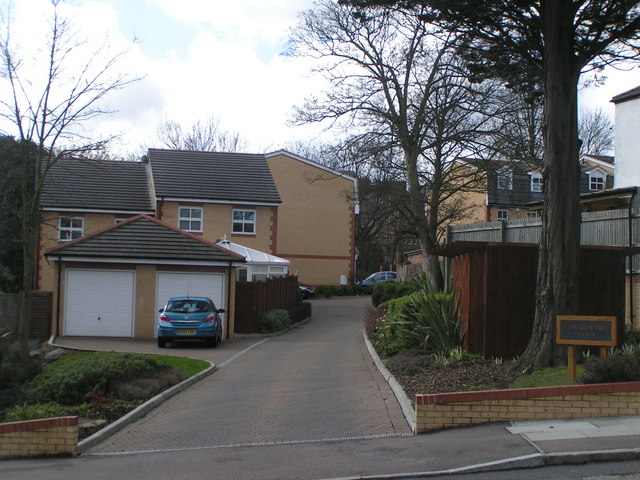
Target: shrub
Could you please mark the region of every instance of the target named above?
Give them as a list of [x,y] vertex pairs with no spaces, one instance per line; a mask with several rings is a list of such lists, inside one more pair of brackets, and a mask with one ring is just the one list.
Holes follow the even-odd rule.
[[[58,361],[47,366],[31,383],[28,387],[28,395],[31,400],[38,402],[55,402],[65,405],[72,405],[88,400],[92,394],[103,392],[109,393],[119,384],[131,378],[148,378],[170,367],[166,365],[155,361],[151,357],[139,354],[121,354],[92,352],[85,354],[67,356]],[[73,362],[73,368],[69,368],[69,362]]]
[[391,280],[374,285],[372,295],[372,303],[374,306],[378,306],[392,299],[406,296],[418,290],[418,286],[414,283],[402,283]]
[[287,309],[291,319],[291,322],[295,324],[311,316],[311,302],[301,302]]
[[386,316],[380,320],[375,331],[377,344],[381,352],[386,355],[391,355],[402,350],[415,350],[448,356],[453,350],[462,345],[463,337],[461,330],[459,308],[452,291],[442,292],[434,292],[425,276],[422,282],[414,282],[406,291],[412,291],[419,287],[418,291],[402,297],[391,299],[386,302]]
[[267,312],[262,316],[260,324],[260,333],[272,333],[280,331],[291,326],[291,319],[287,310],[281,309],[274,309]]
[[0,410],[23,400],[25,395],[24,387],[31,380],[42,371],[43,360],[40,354],[22,354],[18,341],[13,333],[0,328]]
[[594,383],[608,383],[617,382],[640,381],[640,351],[636,348],[630,353],[623,353],[618,351],[607,358],[601,358],[595,357],[591,358],[584,363],[584,374],[577,379],[579,383],[587,384]]
[[636,346],[640,345],[640,330],[636,329],[630,324],[625,324],[625,330],[624,343],[627,344]]

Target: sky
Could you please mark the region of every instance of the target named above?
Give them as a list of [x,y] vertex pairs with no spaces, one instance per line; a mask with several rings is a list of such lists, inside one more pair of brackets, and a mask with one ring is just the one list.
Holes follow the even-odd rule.
[[[147,147],[162,147],[157,137],[157,128],[168,119],[186,125],[211,117],[219,118],[222,128],[239,133],[246,141],[246,150],[252,153],[278,150],[299,141],[310,142],[331,139],[331,133],[323,132],[321,126],[315,125],[293,127],[290,122],[294,105],[301,105],[305,98],[326,88],[321,78],[311,76],[311,60],[282,55],[290,32],[297,24],[300,11],[311,8],[313,0],[67,0],[60,11],[74,22],[77,39],[85,39],[89,42],[102,42],[106,37],[113,52],[128,48],[130,53],[117,66],[123,73],[144,78],[128,87],[112,93],[108,98],[108,108],[114,112],[91,121],[90,130],[105,135],[121,133],[121,140],[112,148],[122,154],[141,152]],[[12,34],[21,52],[25,53],[42,45],[42,33],[47,32],[46,18],[50,10],[50,0],[0,0],[0,10],[4,12],[11,4],[13,28]],[[612,97],[640,85],[640,68],[629,71],[608,71],[604,86],[581,90],[580,105],[592,108],[602,108],[613,118]],[[6,125],[0,123],[0,129],[12,134]]]

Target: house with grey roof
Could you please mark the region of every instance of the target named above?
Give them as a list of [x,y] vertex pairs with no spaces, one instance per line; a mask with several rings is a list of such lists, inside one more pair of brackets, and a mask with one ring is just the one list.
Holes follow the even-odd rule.
[[215,244],[221,239],[285,260],[289,273],[312,285],[335,285],[349,282],[353,271],[355,222],[358,207],[354,177],[284,151],[267,154],[220,153],[150,149],[141,162],[119,162],[96,160],[62,159],[51,168],[42,197],[42,221],[36,279],[37,289],[54,292],[54,333],[60,335],[118,336],[144,338],[153,338],[156,313],[169,296],[199,293],[213,298],[219,308],[225,309],[225,335],[233,337],[236,269],[244,263],[244,257]]

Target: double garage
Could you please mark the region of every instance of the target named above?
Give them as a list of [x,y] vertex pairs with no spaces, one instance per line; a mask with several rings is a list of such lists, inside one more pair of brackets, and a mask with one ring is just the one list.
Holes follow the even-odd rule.
[[205,296],[211,298],[217,307],[226,310],[222,316],[224,338],[233,336],[235,284],[235,268],[245,262],[244,257],[219,246],[210,243],[171,227],[152,217],[142,215],[125,221],[94,235],[87,236],[46,253],[47,260],[55,263],[57,271],[57,283],[54,295],[54,335],[73,336],[148,338],[156,336],[155,326],[159,310],[171,296]]
[[[66,336],[133,337],[135,332],[136,280],[136,270],[109,270],[68,268],[65,272],[66,276],[65,283],[64,326],[62,334]],[[224,274],[219,273],[166,272],[156,271],[155,306],[154,312],[158,312],[170,297],[186,295],[195,296],[205,296],[211,298],[218,308],[226,308]]]

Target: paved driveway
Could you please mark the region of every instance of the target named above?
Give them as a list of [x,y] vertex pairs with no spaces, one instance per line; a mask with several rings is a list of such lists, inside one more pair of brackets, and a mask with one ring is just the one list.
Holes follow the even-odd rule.
[[[361,334],[364,308],[370,298],[313,300],[313,315],[310,321],[284,334],[269,338],[256,345],[262,339],[250,338],[224,342],[218,349],[184,347],[173,352],[201,358],[214,359],[221,366],[217,372],[172,398],[141,419],[89,450],[87,454],[174,450],[237,445],[299,443],[323,440],[388,436],[410,434],[410,429],[391,390],[373,365],[364,345]],[[241,355],[236,355],[251,345],[255,346]],[[148,346],[150,342],[137,342]]]

